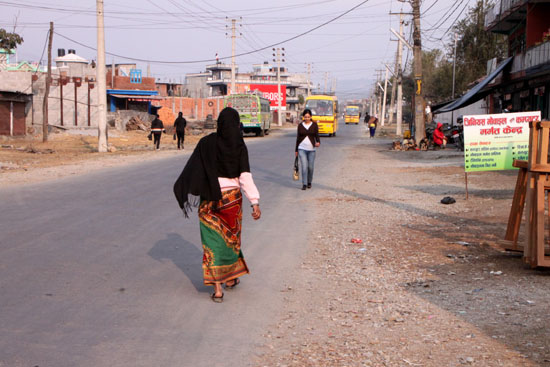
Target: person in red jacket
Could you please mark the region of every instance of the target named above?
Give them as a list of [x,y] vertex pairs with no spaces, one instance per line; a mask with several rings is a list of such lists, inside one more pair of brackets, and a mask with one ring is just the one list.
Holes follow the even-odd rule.
[[434,144],[436,147],[445,148],[447,140],[442,130],[443,126],[443,124],[439,122],[438,122],[436,126],[436,128],[433,133],[433,138]]

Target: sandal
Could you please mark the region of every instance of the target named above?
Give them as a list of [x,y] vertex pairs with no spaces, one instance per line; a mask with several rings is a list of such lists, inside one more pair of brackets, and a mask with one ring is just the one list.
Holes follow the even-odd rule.
[[214,292],[211,296],[212,301],[216,303],[222,303],[223,301],[224,294],[222,292],[222,296],[221,297],[217,297]]
[[237,278],[235,279],[234,280],[234,281],[232,285],[228,285],[227,282],[225,288],[228,289],[232,289],[236,287],[240,282],[241,281]]

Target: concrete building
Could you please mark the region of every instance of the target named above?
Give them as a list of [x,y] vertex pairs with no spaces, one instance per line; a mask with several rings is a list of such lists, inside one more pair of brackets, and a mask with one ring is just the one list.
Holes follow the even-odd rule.
[[[195,98],[217,97],[221,98],[231,93],[231,65],[220,63],[207,65],[205,72],[190,74],[186,75],[185,95]],[[266,97],[272,101],[271,108],[275,109],[277,105],[276,100],[278,91],[277,84],[277,67],[267,62],[253,65],[252,71],[247,73],[237,71],[235,81],[235,93],[247,93],[255,90],[263,93]],[[282,109],[287,111],[288,118],[296,117],[300,108],[299,102],[307,97],[308,87],[311,92],[313,85],[308,79],[306,74],[290,73],[285,67],[281,67],[280,74],[280,80],[282,99]]]
[[496,2],[486,16],[485,23],[487,31],[506,35],[508,39],[510,65],[505,69],[501,78],[491,85],[493,91],[488,102],[490,112],[499,112],[511,103],[513,111],[521,111],[540,110],[543,118],[550,118],[550,2],[534,0],[501,0]]
[[15,136],[22,135],[26,135],[28,126],[32,121],[27,122],[27,117],[31,117],[32,103],[32,85],[30,73],[16,73],[5,71],[0,71],[0,135]]
[[[485,20],[485,29],[490,32],[506,35],[508,40],[508,57],[503,60],[491,59],[487,64],[487,76],[463,96],[456,100],[436,110],[437,114],[456,110],[475,103],[481,99],[486,99],[483,109],[488,113],[499,113],[511,105],[511,111],[515,112],[528,111],[541,111],[541,117],[546,119],[550,118],[550,0],[497,0],[487,14]],[[460,113],[454,113],[453,121]]]

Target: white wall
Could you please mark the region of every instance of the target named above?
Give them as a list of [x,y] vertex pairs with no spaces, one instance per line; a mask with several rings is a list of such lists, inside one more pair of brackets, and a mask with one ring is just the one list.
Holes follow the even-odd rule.
[[472,104],[456,110],[452,112],[439,113],[434,116],[434,120],[438,122],[451,124],[451,114],[454,120],[453,125],[456,124],[457,117],[464,115],[471,115],[488,114],[488,107],[485,99],[482,99]]

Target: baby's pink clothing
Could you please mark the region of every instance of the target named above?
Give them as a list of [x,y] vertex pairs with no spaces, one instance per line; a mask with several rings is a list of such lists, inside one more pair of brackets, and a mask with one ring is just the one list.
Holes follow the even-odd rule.
[[258,204],[260,197],[259,191],[254,183],[252,176],[250,172],[242,172],[239,178],[234,178],[218,177],[219,184],[222,192],[225,191],[236,188],[241,188],[245,195],[252,204]]

